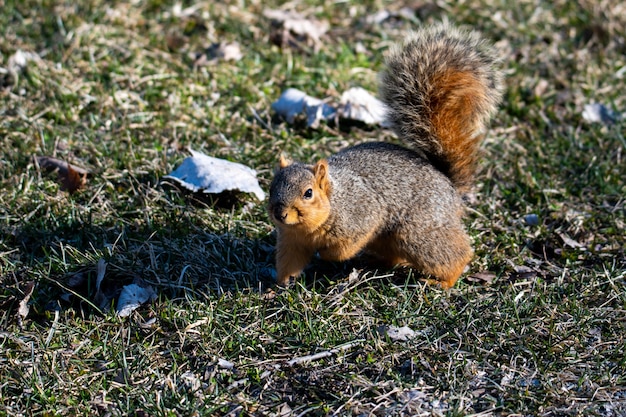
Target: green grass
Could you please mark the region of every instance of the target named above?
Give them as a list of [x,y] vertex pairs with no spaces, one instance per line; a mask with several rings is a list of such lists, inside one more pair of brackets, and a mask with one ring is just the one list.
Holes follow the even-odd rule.
[[[594,2],[440,2],[376,25],[366,19],[378,10],[400,8],[388,2],[295,2],[296,9],[309,17],[328,21],[331,29],[317,46],[305,42],[296,48],[274,46],[262,1],[182,3],[183,14],[171,1],[4,1],[0,11],[0,415],[375,415],[464,415],[617,416],[626,414],[626,209],[626,147],[623,118],[610,126],[584,121],[583,105],[598,102],[619,113],[626,113],[626,12],[618,0]],[[315,261],[293,289],[274,295],[273,230],[263,206],[247,196],[226,209],[197,199],[159,181],[187,156],[186,147],[255,167],[266,191],[280,151],[308,162],[360,141],[393,137],[384,129],[339,125],[311,130],[279,121],[269,107],[285,88],[297,87],[314,96],[336,98],[349,87],[361,86],[374,92],[385,49],[417,25],[445,19],[480,30],[499,47],[506,76],[506,98],[491,127],[466,223],[474,239],[476,257],[464,279],[449,293],[423,284],[412,270],[379,270],[360,259],[341,265]],[[113,295],[123,286],[139,278],[154,287],[159,298],[123,319],[94,305],[96,266],[100,258],[108,262],[103,289]],[[86,187],[70,196],[53,176],[40,171],[33,156],[54,156],[91,170]],[[193,57],[215,42],[239,42],[244,58],[193,68]],[[5,70],[18,49],[41,57],[16,77]],[[382,325],[407,326],[416,332],[414,339],[400,343],[378,333]],[[18,309],[29,282],[35,285],[26,318],[19,317]],[[330,356],[289,366],[288,361],[331,350]],[[496,277],[489,285],[470,278],[480,272]],[[524,220],[534,213],[537,225]]]

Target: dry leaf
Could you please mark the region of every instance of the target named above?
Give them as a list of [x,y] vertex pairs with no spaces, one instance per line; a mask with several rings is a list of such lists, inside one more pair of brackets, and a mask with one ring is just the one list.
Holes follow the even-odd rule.
[[365,23],[372,25],[378,25],[386,23],[388,21],[398,21],[403,20],[417,23],[421,21],[426,21],[432,15],[437,13],[440,9],[440,7],[433,3],[425,2],[413,2],[410,7],[406,6],[393,9],[384,9],[365,17]]
[[582,113],[582,117],[586,120],[590,122],[600,122],[604,124],[612,124],[618,119],[619,115],[614,112],[603,105],[598,103],[584,105],[584,109]]
[[514,266],[515,274],[511,277],[515,280],[528,280],[534,278],[538,275],[537,271],[527,266],[523,265],[516,265]]
[[202,381],[191,371],[187,371],[180,375],[179,379],[187,389],[194,393],[198,395],[202,395],[201,390],[202,385]]
[[412,338],[416,336],[416,332],[407,326],[400,327],[383,325],[376,328],[381,336],[387,336],[393,341],[407,341]]
[[293,123],[296,117],[303,112],[304,104],[304,99],[308,96],[303,92],[294,88],[289,88],[282,93],[278,100],[271,104],[271,108],[275,111],[289,123]]
[[354,87],[344,92],[341,97],[339,111],[340,116],[346,119],[360,121],[370,125],[383,124],[386,111],[385,105],[378,99],[361,87]]
[[94,302],[101,310],[105,311],[109,308],[111,300],[102,292],[101,285],[103,280],[106,272],[107,262],[103,259],[99,259],[97,266],[96,289],[96,293],[94,297]]
[[540,79],[535,86],[533,90],[534,95],[539,98],[544,96],[544,95],[550,86],[550,83],[545,79]]
[[35,283],[34,281],[30,281],[26,283],[26,287],[24,293],[24,298],[20,302],[18,308],[18,318],[19,326],[22,327],[22,320],[26,318],[29,312],[29,307],[28,303],[33,292],[34,291]]
[[220,358],[218,358],[218,364],[217,362],[218,367],[222,369],[226,369],[230,370],[234,369],[234,363],[224,359]]
[[17,50],[14,54],[9,57],[7,65],[9,72],[19,73],[23,72],[31,61],[38,62],[42,59],[35,53],[29,52],[25,52],[21,50]]
[[85,186],[86,182],[86,175],[81,175],[72,165],[68,164],[67,167],[67,175],[61,178],[61,190],[68,191],[70,194]]
[[329,27],[328,22],[315,19],[308,19],[298,12],[278,10],[267,10],[262,14],[272,21],[276,29],[270,37],[274,43],[281,46],[291,45],[297,47],[302,43],[313,47],[316,51],[321,44],[321,37],[328,31]]
[[200,152],[195,151],[190,149],[192,156],[185,159],[181,165],[170,174],[162,178],[173,180],[190,191],[217,194],[227,191],[237,191],[247,193],[252,193],[261,201],[265,199],[265,193],[260,187],[256,175],[256,171],[244,165],[212,157]]
[[486,271],[484,272],[479,272],[472,274],[467,277],[467,280],[471,282],[478,282],[486,284],[491,284],[496,277],[496,274],[491,272]]
[[572,239],[564,233],[557,233],[561,238],[566,246],[568,246],[572,248],[577,248],[582,249],[586,246]]
[[88,170],[69,164],[66,162],[55,158],[44,156],[39,156],[36,159],[39,166],[49,172],[57,172],[59,180],[61,184],[61,189],[70,193],[72,193],[85,186],[87,181]]
[[240,61],[243,57],[240,46],[237,42],[231,42],[229,43],[224,43],[214,44],[208,49],[207,54],[210,58],[212,56],[216,59],[221,59],[227,61]]
[[393,16],[392,12],[386,9],[382,9],[377,12],[367,16],[364,21],[368,24],[380,24],[382,23]]
[[18,85],[19,75],[25,71],[30,62],[38,62],[42,60],[37,54],[30,52],[26,52],[19,50],[10,56],[7,62],[7,67],[5,68],[0,67],[0,88],[14,89]]
[[194,61],[193,67],[198,67],[217,63],[219,60],[228,61],[240,61],[243,57],[240,46],[237,42],[231,42],[229,43],[214,43],[203,52],[196,54],[192,58]]
[[384,120],[386,109],[383,103],[361,87],[355,87],[344,92],[341,97],[339,106],[336,108],[317,98],[310,96],[299,90],[292,88],[286,89],[271,107],[289,123],[293,123],[297,115],[302,114],[306,115],[308,127],[317,128],[320,121],[337,119],[338,116],[345,120],[357,121],[372,125],[377,124],[385,126]]
[[297,115],[302,114],[306,115],[307,121],[307,126],[314,128],[318,127],[320,121],[324,120],[335,119],[337,112],[333,107],[327,104],[322,100],[308,95],[301,91],[293,88],[288,88],[271,107],[289,123],[293,123]]
[[119,297],[116,310],[119,317],[127,317],[144,303],[155,300],[157,296],[155,292],[151,286],[146,287],[142,287],[136,284],[129,284],[131,285],[124,286]]

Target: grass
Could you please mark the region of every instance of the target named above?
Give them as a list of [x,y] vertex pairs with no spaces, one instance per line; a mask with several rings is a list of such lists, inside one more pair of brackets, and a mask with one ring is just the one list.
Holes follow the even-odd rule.
[[[626,414],[626,269],[625,242],[626,149],[623,118],[609,125],[584,121],[583,106],[598,101],[617,113],[626,112],[626,11],[620,1],[580,2],[436,2],[376,24],[367,19],[379,10],[401,8],[388,2],[290,3],[305,16],[329,22],[330,29],[317,46],[304,39],[281,47],[270,42],[278,36],[262,13],[279,2],[209,2],[196,4],[149,0],[128,2],[3,1],[0,16],[0,415],[125,415],[148,416],[207,415],[464,415],[617,416]],[[413,27],[446,18],[481,31],[499,48],[506,74],[506,99],[492,124],[466,224],[474,237],[476,257],[464,279],[449,292],[425,286],[411,270],[377,270],[360,259],[343,265],[315,261],[294,289],[273,295],[273,229],[263,206],[247,196],[226,209],[197,199],[159,181],[182,161],[188,147],[254,167],[267,191],[279,151],[309,162],[356,142],[392,136],[383,129],[340,125],[311,130],[279,121],[269,107],[285,88],[297,87],[314,96],[336,98],[349,87],[361,86],[374,92],[385,49]],[[94,306],[96,266],[101,258],[107,262],[103,291],[116,295],[122,286],[139,279],[155,288],[159,298],[124,319]],[[73,195],[61,190],[56,178],[39,170],[33,156],[53,156],[91,170],[86,187]],[[238,42],[243,59],[194,67],[195,57],[214,42]],[[8,73],[9,60],[19,50],[37,54],[22,73]],[[389,325],[414,329],[412,340],[393,341],[378,329]],[[25,318],[17,312],[31,282],[34,286]],[[306,361],[307,356],[326,352],[328,356]]]

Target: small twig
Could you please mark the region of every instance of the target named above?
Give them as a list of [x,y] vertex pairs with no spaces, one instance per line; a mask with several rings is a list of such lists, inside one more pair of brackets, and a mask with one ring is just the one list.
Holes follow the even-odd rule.
[[273,130],[271,126],[263,120],[255,109],[251,106],[249,106],[249,109],[252,113],[255,119],[266,129],[271,132],[273,132]]
[[288,361],[286,363],[287,366],[293,366],[295,365],[318,360],[331,356],[359,345],[365,341],[365,339],[358,339],[354,341],[337,347],[329,350],[310,355],[295,358]]

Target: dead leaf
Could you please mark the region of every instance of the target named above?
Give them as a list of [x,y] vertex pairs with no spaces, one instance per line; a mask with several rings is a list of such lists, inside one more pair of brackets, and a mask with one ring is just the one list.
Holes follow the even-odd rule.
[[217,43],[212,45],[207,51],[207,55],[216,59],[221,59],[225,61],[240,61],[243,57],[239,43],[235,42],[231,42],[229,43]]
[[582,114],[583,119],[590,122],[600,122],[604,124],[611,124],[615,122],[620,116],[602,104],[598,103],[591,104],[585,105]]
[[496,277],[496,274],[488,271],[483,271],[485,272],[480,272],[474,273],[468,276],[467,280],[471,282],[475,282],[487,284],[491,284]]
[[351,120],[359,121],[371,125],[383,125],[386,109],[385,104],[371,94],[366,90],[360,87],[353,87],[343,93],[340,100],[340,106],[338,110],[341,117]]
[[194,61],[193,68],[214,64],[221,60],[224,61],[240,61],[243,57],[240,46],[237,42],[225,42],[223,43],[214,43],[203,52],[195,54],[193,58]]
[[387,336],[393,341],[407,341],[416,336],[416,332],[407,326],[399,327],[388,325],[384,325],[377,328],[378,331],[381,336]]
[[321,37],[328,31],[329,27],[328,22],[306,17],[299,13],[293,11],[273,10],[267,10],[262,14],[273,22],[274,30],[270,36],[274,43],[282,47],[288,46],[299,47],[303,45],[314,47],[314,50],[318,50],[321,45]]
[[524,281],[528,281],[533,279],[539,275],[538,271],[536,269],[529,267],[525,265],[516,265],[510,262],[515,272],[511,273],[507,278],[509,281],[513,282]]
[[7,65],[9,72],[19,73],[23,72],[27,67],[29,62],[38,62],[42,60],[36,53],[30,52],[26,52],[21,50],[17,50],[14,54],[9,57]]
[[111,299],[105,295],[101,288],[101,285],[105,275],[106,271],[107,264],[104,259],[99,259],[97,266],[96,289],[96,293],[94,297],[94,302],[100,309],[104,311],[108,310],[111,302]]
[[18,317],[19,327],[22,327],[22,321],[27,317],[30,308],[28,304],[31,296],[34,290],[35,285],[35,281],[28,281],[26,285],[24,292],[24,298],[19,302],[18,311]]
[[292,88],[288,88],[271,107],[289,123],[293,123],[298,115],[303,114],[307,117],[307,127],[317,128],[320,121],[334,119],[337,113],[335,108],[329,105],[324,101],[308,95],[302,91]]
[[561,238],[566,246],[568,246],[572,248],[577,248],[581,249],[586,247],[582,244],[573,239],[572,239],[564,233],[557,233]]
[[365,20],[366,23],[372,25],[372,24],[376,24],[378,25],[382,23],[386,20],[394,16],[392,12],[388,10],[384,9],[382,9],[366,17]]
[[7,67],[5,68],[0,67],[0,88],[9,90],[17,87],[20,74],[26,70],[30,62],[38,63],[42,59],[35,53],[19,50],[10,56],[7,62]]
[[256,171],[244,165],[209,156],[203,153],[195,151],[190,149],[192,156],[185,159],[179,167],[170,174],[163,177],[174,181],[190,191],[217,194],[227,191],[237,191],[247,193],[252,193],[261,201],[265,199],[265,193],[260,187],[256,175]]
[[282,93],[278,100],[271,104],[272,109],[278,113],[282,117],[290,124],[294,122],[296,117],[303,112],[304,106],[304,99],[308,97],[306,93],[294,88],[289,88]]
[[86,182],[86,175],[81,175],[72,165],[68,164],[67,167],[67,174],[65,177],[61,177],[62,182],[61,185],[61,189],[70,193],[70,194],[85,186]]
[[217,364],[219,368],[224,369],[233,370],[235,366],[234,363],[224,359],[220,358],[218,358],[218,362]]
[[278,99],[272,104],[272,108],[289,123],[293,123],[297,115],[304,114],[307,119],[307,127],[318,128],[320,121],[336,120],[338,116],[345,120],[357,121],[372,125],[376,124],[385,126],[384,120],[386,109],[383,103],[363,88],[355,87],[345,91],[342,95],[338,106],[329,105],[326,101],[310,96],[299,90],[292,88],[285,90]]
[[146,302],[155,300],[157,296],[156,293],[151,286],[142,287],[134,283],[123,287],[119,297],[116,310],[119,317],[126,317]]
[[88,170],[67,163],[67,162],[52,157],[42,156],[36,157],[36,159],[39,166],[48,172],[57,172],[59,180],[61,184],[61,189],[70,193],[70,194],[85,186],[89,172]]
[[268,301],[273,299],[277,297],[278,295],[273,289],[269,289],[265,291],[261,297],[263,300]]

